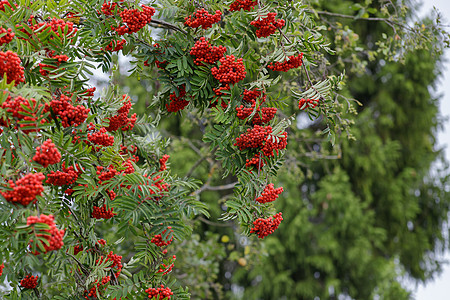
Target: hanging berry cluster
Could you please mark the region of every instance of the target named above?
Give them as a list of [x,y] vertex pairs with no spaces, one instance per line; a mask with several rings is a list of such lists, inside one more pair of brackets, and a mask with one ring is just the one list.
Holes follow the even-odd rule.
[[[67,22],[61,19],[53,18],[48,22],[37,22],[35,17],[32,14],[26,23],[16,25],[16,28],[28,36],[28,39],[34,39],[35,35],[33,33],[45,31],[49,29],[54,33],[49,36],[48,40],[49,44],[54,44],[52,41],[56,39],[56,38],[61,40],[66,39],[70,39],[74,36],[77,31],[77,28],[74,28],[74,24],[71,22]],[[20,39],[28,40],[24,38],[20,38]],[[29,43],[34,47],[33,43]]]
[[[23,129],[24,133],[28,133],[36,131],[39,131],[39,128],[35,128],[38,124],[34,122],[34,126],[29,123],[30,121],[35,122],[38,120],[37,112],[44,104],[37,104],[36,100],[32,98],[28,100],[20,96],[13,98],[9,95],[2,106],[7,112],[11,114],[13,118],[17,120],[20,124],[19,127]],[[42,119],[40,124],[44,124],[47,120]],[[5,123],[5,125],[9,124],[11,120],[9,119]],[[27,121],[22,123],[21,121]]]
[[273,233],[278,227],[283,219],[282,217],[282,213],[281,212],[276,214],[272,217],[272,216],[266,219],[260,218],[256,219],[253,223],[254,227],[250,229],[250,233],[254,233],[261,239]]
[[217,10],[214,15],[210,14],[209,12],[204,9],[200,9],[195,12],[192,16],[185,17],[185,25],[192,28],[202,27],[202,29],[207,29],[212,27],[212,25],[220,21],[222,15],[221,11]]
[[162,155],[164,156],[160,159],[159,160],[160,167],[159,171],[163,171],[167,169],[167,168],[166,164],[168,160],[171,157],[168,155]]
[[36,148],[36,153],[34,157],[33,158],[34,161],[40,164],[45,168],[49,165],[52,165],[58,163],[61,159],[61,155],[60,153],[51,139],[47,139],[42,145]]
[[20,281],[20,286],[26,289],[33,289],[37,287],[38,283],[37,281],[38,277],[37,275],[35,276],[29,274]]
[[95,129],[95,125],[91,122],[88,126],[88,131],[93,131],[93,133],[88,133],[87,137],[91,144],[94,145],[99,145],[94,147],[94,151],[99,151],[102,147],[106,147],[111,146],[114,144],[114,136],[107,134],[107,129],[104,127],[102,127],[98,130]]
[[143,11],[139,11],[138,9],[123,9],[119,14],[122,20],[123,25],[117,28],[112,27],[112,29],[116,31],[119,35],[123,35],[127,33],[136,33],[141,29],[147,24],[151,22],[151,18],[155,13],[155,9],[146,5],[142,5],[141,7]]
[[84,122],[86,119],[90,110],[82,105],[73,106],[69,97],[63,94],[58,97],[54,97],[50,104],[54,114],[61,119],[61,125],[64,127],[77,126]]
[[47,76],[49,73],[48,69],[54,70],[58,68],[62,62],[67,62],[69,58],[68,57],[67,55],[55,55],[55,51],[49,51],[47,54],[48,58],[54,61],[55,61],[56,66],[42,63],[39,63],[39,71],[42,76]]
[[273,183],[267,185],[261,195],[254,200],[256,201],[263,204],[264,203],[272,202],[276,200],[278,197],[283,191],[283,187],[280,187],[275,189]]
[[235,55],[227,55],[219,60],[220,64],[219,68],[213,67],[211,70],[212,75],[223,85],[230,84],[235,84],[245,78],[246,74],[245,66],[244,66],[242,57],[236,60]]
[[256,125],[252,128],[248,128],[246,133],[240,135],[240,137],[236,138],[236,142],[234,145],[238,147],[240,151],[248,148],[260,150],[266,156],[270,157],[274,155],[275,150],[277,154],[279,150],[286,149],[287,143],[287,132],[282,133],[278,139],[272,135],[272,126],[262,126]]
[[[264,104],[266,97],[265,95],[261,96],[261,92],[257,90],[244,90],[244,96],[243,100],[246,106],[242,105],[236,108],[237,116],[238,118],[243,120],[249,117],[255,110],[255,112],[251,121],[253,125],[260,125],[265,124],[271,121],[274,117],[277,111],[277,108],[269,107],[265,107],[261,108],[259,106]],[[256,98],[261,98],[258,108],[256,108],[257,103]],[[250,107],[247,105],[250,104]]]
[[270,63],[267,67],[272,70],[275,71],[279,71],[286,72],[290,70],[291,69],[297,68],[301,66],[303,62],[303,53],[301,53],[297,56],[290,56],[287,61],[280,63],[281,62]]
[[4,267],[5,267],[4,263],[3,262],[0,266],[0,278],[2,276]]
[[123,47],[126,43],[126,40],[124,39],[120,40],[114,41],[116,40],[114,40],[109,43],[104,50],[112,52],[117,52],[123,49]]
[[162,285],[158,288],[149,288],[144,291],[148,294],[148,299],[157,299],[161,300],[166,299],[171,299],[171,297],[173,294],[173,293],[169,287],[165,288],[164,285],[160,284]]
[[164,273],[161,275],[166,275],[171,272],[174,266],[174,263],[176,259],[176,255],[173,255],[172,258],[167,261],[167,265],[166,263],[162,263],[160,266],[158,271],[156,272],[159,273]]
[[242,10],[247,11],[251,11],[258,3],[258,1],[256,0],[235,0],[230,6],[229,10],[232,11],[238,11],[242,9]]
[[131,102],[131,98],[127,95],[123,95],[122,98],[123,103],[121,108],[117,111],[117,115],[108,118],[109,124],[106,128],[107,131],[112,132],[120,129],[123,131],[132,130],[137,119],[135,112],[131,117],[127,117],[132,106]]
[[169,97],[170,103],[166,105],[167,111],[170,112],[176,112],[185,108],[189,103],[189,101],[185,100],[186,93],[184,85],[179,88],[178,95],[179,93],[178,97],[175,92],[171,93]]
[[223,46],[211,46],[208,40],[205,39],[205,37],[201,37],[190,50],[190,55],[197,57],[193,60],[196,65],[203,65],[203,63],[212,64],[216,63],[219,59],[223,57],[227,49]]
[[268,13],[266,17],[264,17],[258,16],[256,20],[253,21],[249,24],[257,28],[256,33],[257,37],[262,38],[262,37],[266,37],[274,33],[275,33],[278,28],[282,28],[285,24],[285,21],[282,19],[275,19],[275,16],[278,14],[274,12],[272,13]]
[[15,182],[9,179],[9,186],[12,190],[4,192],[0,192],[5,199],[13,204],[17,203],[27,207],[31,202],[35,203],[37,201],[36,196],[40,196],[44,190],[42,182],[46,177],[41,173],[36,173],[32,174],[30,173],[19,179]]
[[[163,247],[168,245],[172,242],[173,238],[173,231],[171,226],[168,227],[168,228],[161,233],[163,234],[158,234],[153,237],[151,241],[153,243],[157,246],[159,247]],[[169,230],[169,233],[167,234],[167,229]],[[162,238],[166,236],[167,235],[167,238]]]
[[106,206],[106,204],[105,204],[101,207],[93,206],[93,211],[91,216],[96,219],[111,219],[115,215],[117,214],[113,212],[114,208],[107,209]]
[[[34,224],[39,223],[47,224],[50,228],[50,229],[43,230],[47,232],[51,235],[45,234],[36,234],[36,236],[41,237],[47,240],[49,244],[48,245],[44,243],[42,245],[44,248],[46,253],[50,251],[60,249],[63,245],[63,238],[65,230],[58,230],[54,222],[54,215],[48,215],[41,214],[40,217],[34,216],[29,216],[27,219],[27,225],[29,226]],[[36,250],[35,252],[31,252],[35,255],[41,254]]]
[[79,171],[76,171],[74,167],[70,165],[67,169],[65,166],[65,162],[63,162],[62,165],[62,171],[51,171],[48,175],[47,173],[47,178],[46,183],[57,186],[71,185],[71,184],[75,183],[81,173],[81,167],[77,167]]
[[24,73],[24,69],[21,65],[21,60],[15,52],[9,50],[5,52],[0,51],[0,78],[3,79],[6,74],[6,79],[8,84],[14,81],[15,87],[20,83],[25,82]]
[[0,46],[7,44],[12,41],[13,37],[14,37],[15,33],[13,33],[11,28],[6,29],[2,27],[0,27],[0,36],[2,35],[4,36],[0,37]]
[[319,100],[317,99],[307,99],[301,98],[299,101],[298,108],[302,110],[305,110],[307,108],[314,108],[319,104]]

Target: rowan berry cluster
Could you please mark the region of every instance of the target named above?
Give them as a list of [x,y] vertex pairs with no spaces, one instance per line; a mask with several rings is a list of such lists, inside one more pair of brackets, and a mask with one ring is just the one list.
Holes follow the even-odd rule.
[[264,203],[272,202],[276,200],[278,197],[283,191],[283,187],[276,188],[275,190],[274,185],[274,184],[270,183],[272,184],[267,185],[261,195],[254,200],[256,201],[263,204]]
[[34,157],[33,158],[34,161],[40,164],[45,168],[49,165],[55,164],[59,162],[61,159],[61,155],[60,153],[51,139],[47,139],[42,145],[36,148],[36,152]]
[[144,291],[148,294],[148,299],[157,299],[161,300],[166,299],[171,299],[171,297],[173,294],[173,293],[170,288],[164,288],[164,285],[160,284],[162,285],[158,288],[149,288]]
[[[242,105],[236,108],[238,118],[243,120],[247,118],[255,111],[252,120],[252,125],[259,125],[267,123],[271,121],[274,117],[277,111],[277,108],[270,107],[256,108],[255,112],[256,102],[256,98],[261,96],[261,92],[256,90],[252,91],[244,90],[244,101],[251,104],[250,107]],[[265,101],[266,97],[264,94],[261,102],[262,105]]]
[[253,165],[257,170],[261,169],[264,165],[264,162],[262,158],[261,159],[259,154],[255,154],[255,156],[254,157],[250,159],[246,159],[246,164],[245,164],[247,168],[251,168]]
[[[38,223],[43,223],[49,225],[50,229],[44,231],[50,233],[50,235],[44,234],[37,234],[36,236],[42,237],[48,240],[49,244],[48,245],[44,243],[42,245],[44,248],[46,253],[50,251],[60,249],[63,245],[63,238],[65,230],[58,230],[55,225],[54,220],[54,215],[48,215],[41,214],[40,217],[34,216],[29,216],[27,219],[27,225],[29,226]],[[35,255],[41,254],[37,251],[31,253]]]
[[304,110],[307,108],[314,108],[319,104],[319,100],[317,99],[307,99],[301,98],[299,101],[299,106],[298,104],[299,109]]
[[69,166],[67,169],[65,166],[65,162],[63,162],[62,165],[62,171],[51,171],[48,175],[47,173],[47,178],[46,183],[58,186],[70,185],[75,183],[81,173],[81,167],[76,167],[80,170],[78,171],[77,172],[73,166]]
[[106,2],[106,0],[105,1],[102,5],[102,6],[101,10],[104,15],[110,16],[114,15],[114,11],[118,11],[116,9],[118,8],[118,4],[111,1]]
[[117,52],[123,49],[123,47],[126,43],[126,40],[124,39],[120,40],[114,41],[116,40],[114,40],[109,43],[104,50],[112,52]]
[[157,273],[164,273],[161,275],[166,275],[171,272],[174,266],[174,263],[176,259],[176,255],[173,255],[171,260],[169,261],[167,265],[164,263],[161,264]]
[[[37,22],[34,16],[32,15],[25,24],[19,24],[15,27],[20,31],[25,33],[30,39],[34,33],[39,31],[40,32],[45,31],[49,28],[54,34],[50,35],[49,40],[54,40],[56,35],[60,39],[67,38],[71,38],[77,32],[77,28],[74,27],[72,22],[67,22],[61,19],[52,18],[49,22]],[[24,29],[26,25],[27,29]],[[23,37],[19,39],[24,39]],[[62,34],[61,36],[60,31]]]
[[3,270],[5,266],[3,262],[0,266],[0,278],[2,276]]
[[93,206],[92,218],[99,219],[109,219],[113,217],[118,214],[113,212],[114,208],[110,208],[109,211],[106,207],[106,204],[105,204],[101,207]]
[[121,18],[124,25],[117,28],[112,27],[112,29],[116,31],[119,35],[123,35],[127,33],[136,33],[141,29],[147,24],[151,22],[151,18],[155,13],[155,9],[146,5],[141,5],[143,11],[139,11],[138,9],[125,9],[119,13]]
[[221,64],[218,69],[217,67],[213,67],[211,70],[213,76],[224,85],[229,84],[234,84],[244,79],[246,75],[246,72],[242,57],[236,60],[235,55],[228,55],[221,58],[220,61]]
[[278,14],[273,12],[274,13],[268,13],[266,17],[264,18],[260,16],[255,20],[250,23],[250,25],[254,26],[257,28],[256,33],[257,37],[261,38],[262,37],[266,37],[276,32],[277,28],[281,28],[285,25],[285,21],[282,19],[275,19],[275,16]]
[[167,168],[166,164],[168,160],[170,157],[170,156],[166,154],[167,155],[162,155],[164,156],[160,159],[159,160],[160,167],[159,171],[163,171],[167,169]]
[[35,276],[34,276],[30,274],[28,275],[20,281],[20,286],[27,289],[33,289],[37,287],[38,283],[37,281],[38,277],[37,275]]
[[[32,98],[28,100],[22,97],[23,96],[18,96],[14,98],[8,96],[2,106],[7,112],[12,114],[12,117],[16,118],[19,121],[23,120],[25,121],[37,121],[36,112],[44,105],[40,104],[38,105],[36,100]],[[31,125],[27,122],[27,124],[20,124],[20,127],[23,128],[24,132],[27,133],[35,131],[39,131],[38,127],[37,129],[25,129]],[[45,123],[45,119],[41,119],[41,124]],[[3,122],[3,125],[8,125],[8,122]],[[30,112],[32,116],[30,116]]]
[[193,60],[196,65],[203,65],[203,63],[212,64],[216,63],[219,59],[223,57],[227,49],[223,46],[211,46],[208,40],[203,37],[201,37],[190,50],[190,55],[197,57]]
[[122,128],[122,131],[132,130],[137,119],[136,113],[129,117],[128,116],[130,110],[132,106],[131,99],[129,96],[123,94],[122,99],[123,103],[121,108],[117,111],[117,115],[114,115],[106,120],[109,120],[109,124],[106,128],[107,131],[112,132]]
[[[100,150],[103,147],[112,146],[114,143],[114,136],[107,134],[107,128],[103,127],[93,133],[88,133],[87,137],[90,142],[95,145],[99,145],[98,147],[94,147],[96,151]],[[90,123],[90,128],[88,125],[88,130],[94,130],[96,126],[92,124],[94,123]]]
[[55,97],[50,103],[50,107],[51,107],[55,115],[61,119],[61,123],[63,127],[77,126],[84,122],[86,119],[90,110],[82,105],[73,106],[70,101],[70,99],[68,96],[61,94],[59,98]]
[[115,169],[116,168],[112,165],[110,165],[105,173],[101,171],[105,168],[101,166],[97,166],[97,170],[96,173],[98,176],[99,181],[97,182],[100,184],[104,184],[102,183],[112,178],[118,174],[120,173]]
[[74,255],[76,255],[80,252],[83,251],[83,246],[81,245],[78,245],[74,246]]
[[265,156],[270,157],[274,155],[275,150],[277,154],[279,150],[285,149],[287,145],[287,132],[283,132],[280,137],[276,137],[272,135],[271,135],[267,138],[266,142],[262,148],[261,150]]
[[[93,286],[89,289],[89,293],[88,291],[85,291],[85,299],[89,300],[90,298],[93,299],[97,299],[97,294],[103,295],[102,294],[103,292],[106,287],[104,287],[111,279],[111,277],[109,276],[104,276],[101,281],[102,282],[98,282],[98,280],[96,280],[93,282]],[[103,287],[104,288],[100,289],[102,285]]]
[[[120,274],[123,267],[122,262],[121,264],[122,256],[117,255],[110,251],[105,260],[104,256],[100,256],[100,258],[96,260],[96,264],[99,265],[107,262],[111,262],[112,264],[108,267],[113,271],[115,271],[115,275],[117,278]],[[98,243],[103,244],[100,242],[105,240],[99,240]]]
[[2,35],[4,36],[0,37],[0,46],[7,44],[12,41],[13,37],[14,37],[15,33],[13,33],[11,28],[6,29],[2,27],[0,27],[0,36]]
[[185,108],[189,103],[189,101],[185,100],[186,93],[184,84],[179,90],[179,94],[177,97],[175,92],[171,93],[169,97],[171,103],[165,105],[168,112],[176,112]]
[[[8,0],[0,0],[0,11],[5,11],[5,6],[9,6],[10,7],[13,12],[14,10],[14,9],[11,4],[10,4]],[[15,7],[17,7],[16,3],[15,5],[14,3]]]
[[280,63],[281,62],[270,63],[267,67],[272,70],[275,71],[281,71],[286,72],[290,70],[291,69],[297,68],[301,66],[303,62],[303,53],[301,53],[297,56],[290,56],[287,61]]
[[[149,188],[149,191],[151,195],[156,195],[155,188],[158,192],[159,196],[155,197],[156,196],[152,196],[151,200],[152,198],[157,204],[162,197],[161,195],[169,190],[169,184],[165,183],[163,178],[162,177],[158,175],[152,178],[152,175],[145,175],[143,176],[151,179],[147,181],[147,185],[149,185],[153,188]],[[138,189],[142,189],[139,185]]]
[[202,9],[198,10],[191,16],[185,17],[185,21],[184,25],[185,25],[189,27],[194,28],[202,27],[202,29],[207,29],[212,27],[212,23],[213,25],[221,20],[222,12],[218,10],[217,10],[214,15],[210,14],[209,12],[202,8]]
[[18,203],[24,206],[26,206],[33,202],[34,203],[37,201],[35,196],[40,196],[44,190],[42,182],[46,177],[41,173],[36,173],[32,174],[30,173],[19,179],[15,183],[11,180],[8,180],[9,186],[12,190],[4,192],[0,192],[5,199],[13,204]]
[[5,52],[0,51],[0,78],[3,79],[6,74],[6,79],[8,84],[14,81],[15,87],[20,83],[25,82],[24,73],[24,69],[21,65],[21,60],[15,52],[9,50]]
[[241,10],[250,11],[258,4],[258,1],[256,0],[235,0],[230,6],[229,10],[232,11],[237,11]]
[[47,76],[49,72],[45,69],[43,68],[47,68],[53,70],[58,68],[62,62],[66,62],[69,59],[67,55],[54,55],[55,51],[52,51],[47,54],[50,59],[56,60],[56,66],[42,63],[39,63],[39,71],[42,76]]
[[[163,234],[158,234],[153,237],[151,241],[152,244],[153,242],[156,246],[161,247],[169,245],[172,242],[173,238],[173,231],[171,226],[168,227],[168,228],[161,233]],[[167,238],[171,237],[169,238],[171,239],[163,239],[163,236],[166,236],[167,229],[169,230],[167,237]]]
[[234,145],[238,147],[240,151],[249,148],[259,148],[263,146],[269,135],[272,131],[272,127],[270,126],[263,127],[263,126],[256,125],[252,128],[248,128],[246,133],[241,134],[240,137],[236,138],[236,142]]
[[225,93],[221,92],[226,90],[229,91],[230,89],[230,87],[227,83],[227,85],[219,87],[213,90],[215,94],[215,95],[211,101],[210,103],[210,107],[213,108],[217,106],[218,103],[219,105],[219,99],[222,108],[225,109],[227,108],[228,104],[222,97]]
[[272,216],[266,219],[260,218],[256,219],[253,223],[254,227],[250,229],[250,233],[254,233],[257,234],[260,239],[262,239],[267,236],[271,234],[278,228],[280,224],[283,219],[282,217],[282,213],[281,212],[276,214],[272,217]]

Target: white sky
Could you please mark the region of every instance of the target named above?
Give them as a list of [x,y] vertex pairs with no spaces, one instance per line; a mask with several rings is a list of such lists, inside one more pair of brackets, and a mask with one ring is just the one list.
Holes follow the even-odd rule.
[[[425,285],[421,285],[417,287],[415,295],[416,300],[450,300],[450,265],[447,263],[441,275],[433,281]],[[449,68],[450,58],[450,52],[448,49],[445,54],[446,60],[443,76],[439,82],[436,93],[444,95],[440,100],[440,110],[442,116],[450,117],[450,72]],[[450,24],[450,0],[423,0],[422,14],[429,14],[432,10],[434,6],[441,12],[444,18],[444,24]],[[450,162],[450,123],[448,119],[445,124],[445,130],[438,133],[438,140],[440,145],[446,145],[446,157]],[[450,262],[450,253],[446,252],[445,258]]]

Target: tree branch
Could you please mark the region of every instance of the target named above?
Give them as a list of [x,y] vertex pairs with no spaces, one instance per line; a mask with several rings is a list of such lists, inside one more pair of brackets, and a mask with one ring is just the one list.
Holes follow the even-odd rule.
[[153,26],[156,27],[170,29],[178,31],[186,35],[187,35],[187,32],[184,30],[178,27],[177,26],[167,22],[161,20],[153,19],[150,22],[150,24],[156,24],[160,26]]

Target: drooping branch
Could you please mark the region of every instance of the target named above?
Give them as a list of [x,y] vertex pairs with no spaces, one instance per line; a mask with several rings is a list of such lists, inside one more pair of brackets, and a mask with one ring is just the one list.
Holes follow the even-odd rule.
[[156,27],[170,29],[175,30],[187,35],[187,32],[184,30],[180,28],[173,24],[169,23],[165,21],[154,19],[153,18],[150,22],[150,25],[155,24],[160,25],[158,26],[153,26]]

